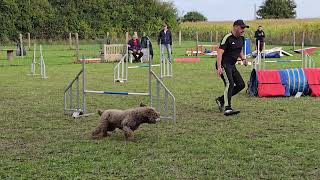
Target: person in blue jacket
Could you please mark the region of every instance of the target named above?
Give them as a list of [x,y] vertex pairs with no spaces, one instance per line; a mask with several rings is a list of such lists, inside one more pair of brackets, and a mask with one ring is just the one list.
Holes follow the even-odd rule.
[[160,57],[161,55],[161,61],[163,61],[164,57],[164,49],[168,50],[167,51],[168,56],[168,60],[171,64],[172,60],[172,36],[171,32],[168,27],[168,24],[166,23],[163,24],[163,28],[160,32],[158,38],[158,43],[161,47],[161,52]]

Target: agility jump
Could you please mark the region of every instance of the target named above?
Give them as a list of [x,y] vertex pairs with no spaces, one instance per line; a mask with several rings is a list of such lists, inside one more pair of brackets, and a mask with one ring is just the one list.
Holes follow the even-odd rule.
[[160,77],[161,79],[165,77],[172,77],[173,75],[172,62],[170,62],[168,58],[164,56],[164,50],[162,48],[161,43],[161,39],[159,44],[160,48]]
[[[310,68],[315,67],[315,63],[314,61],[309,54],[305,51],[301,51],[301,59],[289,60],[266,60],[266,56],[265,43],[263,48],[262,53],[259,51],[257,51],[257,55],[253,62],[254,66],[253,65],[253,69],[257,70],[266,69],[266,64],[269,63],[286,63],[297,62],[301,62],[301,67],[304,68]],[[304,43],[305,35],[303,32],[302,38],[302,42],[301,46],[303,50],[304,48]],[[260,48],[260,44],[258,41],[258,49]]]
[[[27,75],[37,76],[35,75],[40,75],[41,78],[45,79],[49,78],[46,75],[46,67],[45,62],[43,56],[42,50],[42,46],[40,44],[40,63],[38,63],[36,61],[36,44],[34,44],[34,48],[33,59],[31,63],[31,70],[29,74]],[[37,74],[36,71],[36,66],[39,64],[40,66],[40,74]]]
[[[88,116],[92,114],[87,112],[87,107],[86,100],[87,94],[93,94],[116,95],[121,95],[144,96],[149,96],[149,103],[152,108],[155,102],[157,111],[161,113],[161,119],[173,120],[174,124],[176,121],[176,114],[175,97],[171,92],[164,84],[158,76],[152,71],[151,61],[149,58],[148,87],[148,92],[138,92],[118,91],[120,92],[111,91],[89,90],[86,85],[87,84],[86,71],[86,64],[83,60],[82,68],[73,80],[69,83],[64,92],[64,114],[71,114],[75,118],[81,117]],[[152,83],[152,79],[156,79],[156,90],[155,94],[156,98],[153,98]],[[164,98],[165,99],[161,100],[161,89],[164,90]],[[76,90],[75,95],[75,101],[74,99],[73,88],[75,87]],[[171,110],[169,110],[169,102],[171,105]],[[80,84],[80,83],[82,83],[82,88]],[[171,103],[169,100],[171,97]],[[162,101],[165,104],[161,104]]]
[[[266,61],[264,57],[262,61],[261,53],[258,50],[258,54],[254,62],[253,69],[251,73],[250,80],[248,86],[248,94],[251,96],[268,97],[291,96],[300,97],[301,95],[305,95],[320,96],[320,79],[318,78],[320,75],[320,69],[315,67],[315,62],[308,53],[302,51],[301,60],[274,60]],[[301,68],[286,69],[274,70],[265,70],[266,66],[264,65],[267,63],[283,63],[285,62],[301,62]],[[304,35],[303,33],[302,50],[304,47]]]
[[[114,82],[124,82],[128,81],[128,69],[146,68],[148,68],[150,65],[151,63],[151,67],[161,66],[159,65],[161,64],[157,64],[153,65],[152,62],[148,64],[145,64],[137,66],[129,66],[129,53],[128,46],[126,52],[124,55],[114,68]],[[147,56],[149,56],[149,48],[147,51]],[[149,62],[150,62],[151,58],[149,57],[147,57]]]

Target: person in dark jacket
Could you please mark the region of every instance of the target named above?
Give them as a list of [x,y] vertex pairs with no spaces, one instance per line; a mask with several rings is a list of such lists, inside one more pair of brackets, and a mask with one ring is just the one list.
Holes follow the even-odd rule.
[[168,24],[166,23],[164,23],[163,28],[160,32],[158,38],[158,43],[161,47],[161,61],[163,61],[164,57],[164,50],[166,47],[168,55],[168,60],[171,64],[172,56],[172,36],[171,32],[168,28]]
[[153,57],[153,49],[152,44],[149,37],[148,38],[144,32],[143,37],[141,37],[141,43],[140,43],[142,48],[148,48],[148,44],[147,44],[149,40],[149,54],[152,59]]
[[129,40],[128,44],[128,48],[131,52],[132,50],[132,54],[135,59],[135,62],[139,62],[142,56],[143,56],[143,52],[140,50],[142,49],[140,43],[140,42],[137,35],[135,34],[131,37],[133,38]]
[[[256,32],[255,31],[256,45],[256,50],[258,50],[258,46],[259,48],[260,53],[264,48],[264,44],[265,34],[262,28],[262,26],[259,26]],[[259,42],[259,46],[258,45]]]

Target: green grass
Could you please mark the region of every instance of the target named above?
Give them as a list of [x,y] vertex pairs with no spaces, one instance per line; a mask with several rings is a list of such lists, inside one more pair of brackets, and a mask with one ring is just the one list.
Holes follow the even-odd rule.
[[[241,114],[231,117],[226,117],[218,111],[213,99],[223,92],[223,83],[216,75],[213,58],[203,57],[200,63],[174,63],[174,78],[165,79],[165,84],[172,90],[177,100],[177,124],[162,122],[157,125],[142,125],[135,133],[135,142],[126,143],[122,133],[119,129],[110,137],[99,140],[91,140],[90,133],[97,125],[99,119],[98,115],[75,120],[63,114],[63,89],[81,68],[81,64],[73,64],[75,51],[68,50],[68,45],[45,45],[43,49],[49,79],[45,80],[25,75],[29,72],[32,52],[28,50],[28,56],[24,58],[16,57],[10,65],[5,58],[5,54],[1,52],[0,59],[0,179],[117,179],[121,178],[138,179],[195,179],[227,178],[240,179],[302,179],[320,179],[320,144],[319,99],[311,97],[291,98],[264,98],[248,97],[244,91],[233,98],[234,107],[241,110]],[[88,87],[97,90],[119,90],[146,91],[146,70],[130,70],[129,80],[127,84],[114,84],[112,72],[114,64],[88,64]],[[136,107],[139,103],[149,101],[144,97],[133,97],[94,95],[88,95],[89,111],[107,108],[124,108]],[[98,56],[99,45],[82,45],[81,55]],[[191,42],[185,42],[183,46],[174,48],[174,57],[183,57],[185,49],[195,45]],[[247,82],[252,67],[238,66],[244,78]],[[271,65],[267,68],[286,67],[299,67],[300,63]],[[313,58],[319,61],[320,57],[316,54]],[[158,56],[157,45],[154,53]]]

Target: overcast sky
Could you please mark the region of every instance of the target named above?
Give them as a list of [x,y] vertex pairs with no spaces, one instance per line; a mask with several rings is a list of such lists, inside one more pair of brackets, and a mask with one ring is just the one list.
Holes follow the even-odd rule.
[[[189,11],[193,11],[194,10],[200,12],[207,17],[209,21],[220,21],[240,19],[248,20],[252,20],[254,17],[254,5],[256,4],[258,9],[261,4],[262,4],[263,0],[163,0],[166,1],[170,1],[174,3],[178,10],[180,15],[184,14]],[[320,0],[295,0],[297,7],[297,18],[313,18],[317,17],[320,18],[320,10],[319,12],[320,4]]]

